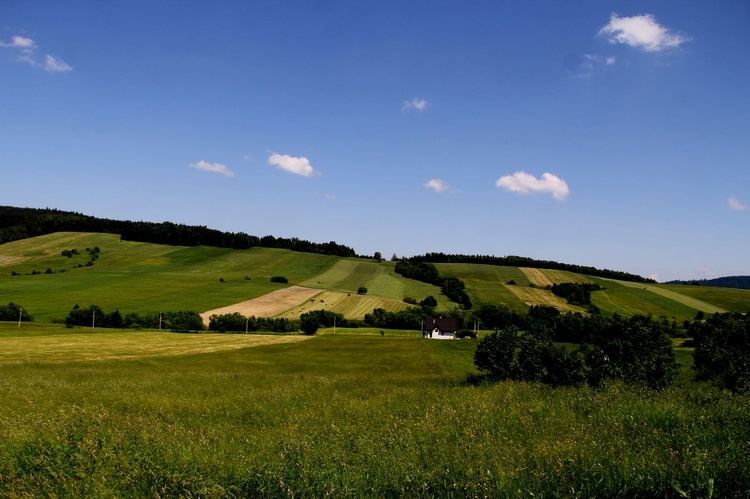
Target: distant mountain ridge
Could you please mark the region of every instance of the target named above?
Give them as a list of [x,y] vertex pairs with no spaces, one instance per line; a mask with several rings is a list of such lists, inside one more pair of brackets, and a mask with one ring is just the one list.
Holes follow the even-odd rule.
[[702,285],[709,286],[732,288],[750,290],[750,276],[727,276],[713,279],[689,280],[691,281],[676,280],[667,282],[666,284]]

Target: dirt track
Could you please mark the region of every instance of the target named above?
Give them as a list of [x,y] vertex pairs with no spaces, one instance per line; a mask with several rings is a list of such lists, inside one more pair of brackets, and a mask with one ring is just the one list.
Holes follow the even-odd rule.
[[318,289],[307,288],[299,286],[290,286],[292,287],[277,290],[257,298],[238,303],[217,309],[211,310],[200,314],[205,324],[208,324],[209,318],[213,315],[217,315],[228,314],[237,312],[247,317],[273,317],[282,313],[302,303],[323,292],[322,290]]

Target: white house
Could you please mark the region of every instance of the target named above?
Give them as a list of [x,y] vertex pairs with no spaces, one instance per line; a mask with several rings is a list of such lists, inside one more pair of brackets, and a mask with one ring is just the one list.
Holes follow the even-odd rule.
[[429,318],[424,321],[423,326],[423,332],[422,330],[423,337],[431,339],[454,339],[456,332],[456,322],[454,319],[434,318]]

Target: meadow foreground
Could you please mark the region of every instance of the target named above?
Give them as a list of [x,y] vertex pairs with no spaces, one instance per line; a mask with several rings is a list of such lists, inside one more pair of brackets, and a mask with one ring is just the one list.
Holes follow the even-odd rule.
[[[746,411],[748,399],[692,382],[686,369],[681,384],[662,392],[614,384],[602,389],[555,389],[522,383],[504,382],[489,386],[467,386],[462,381],[475,371],[472,361],[474,341],[436,342],[400,335],[323,334],[305,341],[257,335],[179,335],[171,333],[94,332],[40,325],[37,332],[0,325],[1,349],[33,350],[39,343],[69,342],[73,336],[87,336],[87,350],[108,352],[100,359],[72,355],[11,361],[6,355],[0,365],[0,495],[7,496],[363,496],[581,496],[743,496],[750,488],[750,417]],[[189,336],[192,351],[137,354],[133,343],[107,335],[143,335],[140,346],[171,344]],[[240,348],[215,350],[216,343],[247,342]]]

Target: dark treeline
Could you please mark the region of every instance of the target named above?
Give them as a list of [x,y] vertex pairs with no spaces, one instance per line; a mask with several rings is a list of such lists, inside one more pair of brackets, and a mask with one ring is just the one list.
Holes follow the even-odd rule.
[[681,284],[686,285],[723,287],[750,290],[750,276],[727,276],[718,278],[687,281],[680,280],[670,281],[666,284]]
[[200,331],[204,329],[202,319],[198,313],[193,311],[184,311],[147,314],[128,313],[123,317],[118,310],[108,313],[95,304],[85,308],[75,305],[65,320],[65,324],[69,326],[77,326],[103,328],[155,329],[160,327],[165,330],[182,332],[193,331]]
[[652,279],[624,272],[578,265],[561,263],[547,260],[536,260],[528,257],[512,256],[501,257],[485,255],[453,255],[441,253],[428,253],[424,255],[416,256],[405,259],[412,262],[445,263],[462,263],[517,267],[522,267],[563,270],[581,274],[615,279],[634,282],[653,283],[657,282]]
[[297,328],[297,324],[284,318],[257,318],[253,316],[247,317],[237,312],[228,314],[212,315],[209,319],[209,323],[208,330],[222,333],[231,332],[254,332],[258,331],[269,332],[294,332]]
[[717,385],[735,392],[750,392],[750,314],[729,313],[723,314],[717,314],[703,321],[697,320],[692,323],[688,330],[688,335],[693,337],[695,349],[693,367],[699,379],[712,381]]
[[194,226],[165,222],[161,223],[124,221],[107,219],[53,209],[40,209],[0,206],[0,244],[11,241],[63,231],[78,232],[95,232],[119,234],[123,240],[172,245],[187,246],[202,245],[238,249],[257,247],[275,248],[345,257],[357,256],[352,248],[334,242],[316,243],[295,238],[279,238],[272,236],[257,237],[240,232],[236,233],[219,231],[202,226]]

